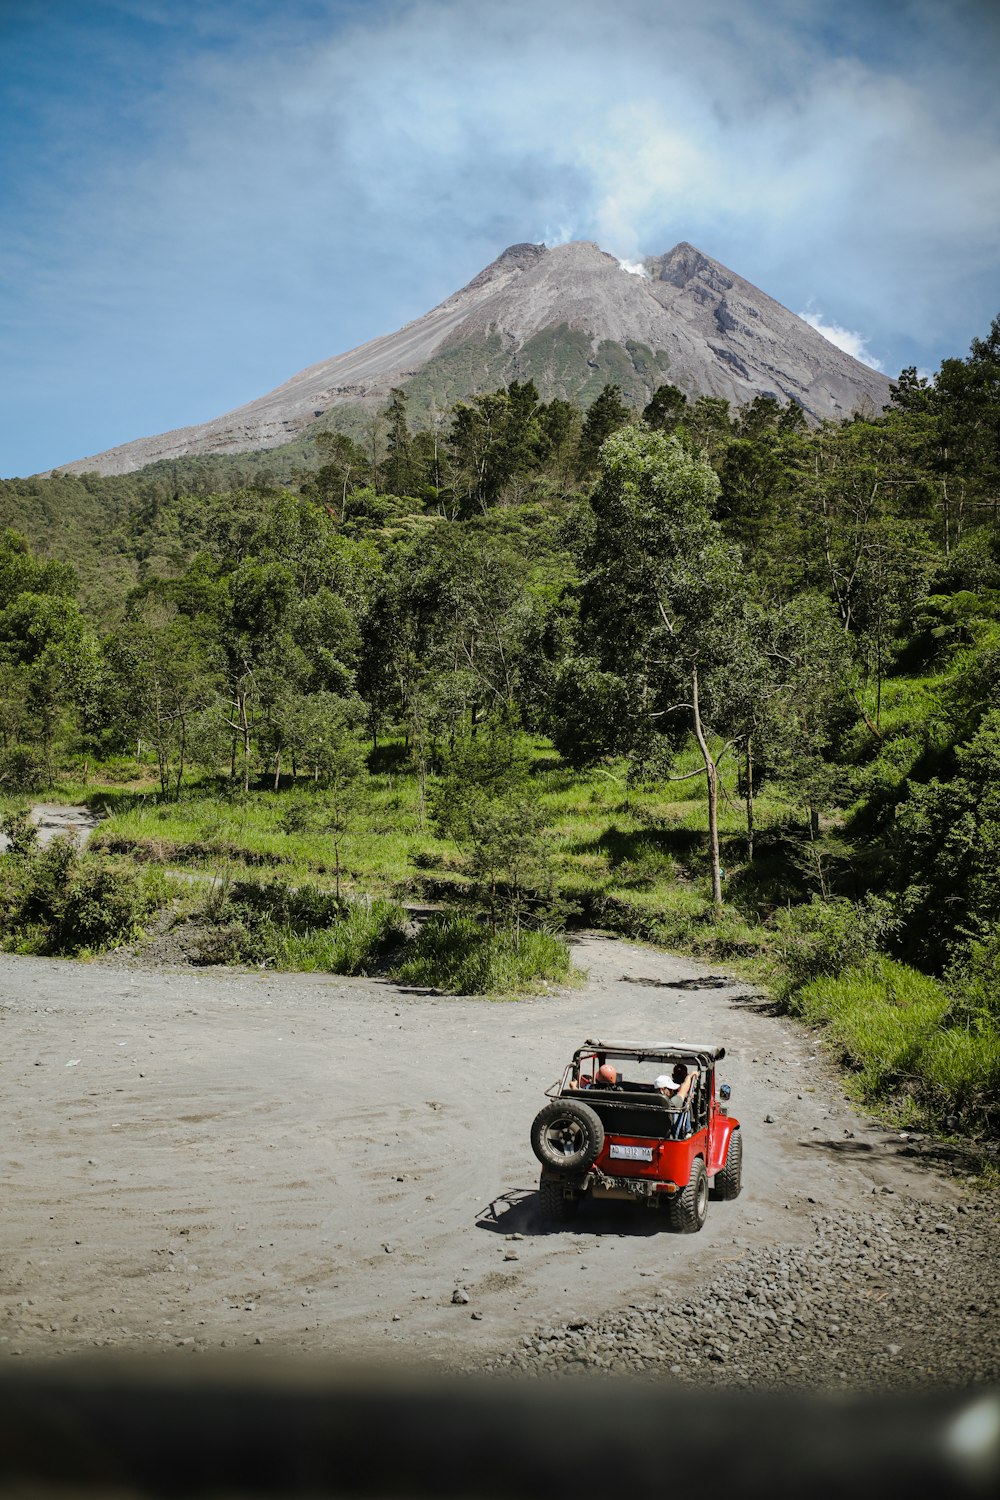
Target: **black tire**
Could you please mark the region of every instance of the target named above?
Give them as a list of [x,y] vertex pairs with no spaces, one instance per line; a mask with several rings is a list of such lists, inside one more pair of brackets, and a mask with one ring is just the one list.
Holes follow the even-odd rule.
[[560,1098],[551,1102],[540,1110],[531,1127],[531,1142],[534,1153],[543,1166],[561,1172],[576,1172],[586,1170],[597,1158],[604,1146],[604,1127],[596,1113],[580,1101]]
[[690,1233],[700,1231],[706,1222],[708,1207],[708,1180],[704,1161],[700,1157],[695,1159],[688,1185],[670,1200],[670,1217],[671,1227],[679,1232]]
[[738,1197],[742,1188],[742,1138],[740,1129],[736,1127],[730,1137],[725,1164],[716,1177],[713,1198],[722,1201],[729,1201]]
[[542,1176],[539,1187],[539,1198],[541,1211],[544,1217],[566,1223],[575,1216],[580,1206],[579,1196],[575,1194],[571,1197],[565,1197],[563,1183],[557,1179],[547,1178]]

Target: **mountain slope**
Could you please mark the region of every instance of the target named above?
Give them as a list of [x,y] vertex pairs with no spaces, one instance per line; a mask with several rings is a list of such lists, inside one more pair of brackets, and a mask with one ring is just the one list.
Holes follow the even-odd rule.
[[618,383],[629,398],[643,405],[657,385],[669,380],[692,396],[711,395],[742,405],[764,392],[799,403],[813,420],[844,417],[859,409],[879,411],[889,398],[889,380],[843,353],[790,311],[686,242],[632,271],[588,241],[551,248],[530,244],[513,245],[464,287],[428,313],[400,329],[300,372],[275,390],[217,419],[126,444],[62,467],[62,472],[126,473],[158,460],[193,454],[242,452],[279,447],[339,407],[363,414],[380,408],[393,385],[407,388],[415,417],[515,379],[534,378],[544,399],[558,396],[587,403],[609,380]]

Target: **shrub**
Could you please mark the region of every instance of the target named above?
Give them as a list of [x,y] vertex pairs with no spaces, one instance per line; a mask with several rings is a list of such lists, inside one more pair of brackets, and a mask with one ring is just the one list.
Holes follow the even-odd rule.
[[861,903],[855,903],[843,898],[824,900],[814,896],[808,905],[781,910],[775,917],[772,957],[778,968],[776,991],[786,998],[814,979],[837,975],[847,970],[864,970],[872,965],[898,929],[899,924],[890,903],[869,894]]
[[21,745],[16,745],[0,752],[0,783],[6,792],[29,792],[44,784],[47,778],[44,760],[34,748]]
[[72,954],[84,949],[99,950],[118,945],[134,937],[157,904],[155,895],[135,870],[124,866],[114,866],[104,861],[86,861],[69,884],[58,923],[54,931],[54,948],[61,953]]
[[507,726],[501,724],[490,732],[460,741],[448,752],[439,782],[432,787],[429,798],[429,808],[432,823],[439,836],[464,841],[474,838],[477,824],[489,817],[495,805],[527,796],[530,761],[527,751]]
[[981,941],[973,941],[957,955],[944,976],[945,987],[951,1001],[949,1024],[982,1034],[997,1031],[1000,1021],[1000,923]]
[[405,917],[401,906],[391,901],[351,902],[308,884],[293,889],[279,882],[240,882],[215,888],[203,912],[213,925],[200,944],[198,961],[203,964],[244,963],[293,970],[355,974],[371,971],[404,939]]
[[484,994],[532,989],[545,981],[566,982],[572,973],[568,946],[564,940],[547,932],[522,930],[517,934],[506,928],[492,930],[468,916],[448,912],[431,918],[408,946],[407,955],[398,972],[398,977],[409,983],[423,985],[456,994]]
[[145,878],[134,868],[98,855],[80,855],[68,839],[54,839],[44,850],[29,846],[29,852],[11,857],[6,862],[0,900],[0,928],[5,944],[23,951],[72,955],[85,950],[98,951],[121,944],[137,935],[149,914],[156,909],[163,894],[161,877]]
[[37,845],[38,829],[31,819],[27,808],[15,808],[0,816],[0,831],[8,840],[8,852],[16,856],[27,855],[34,851]]
[[900,893],[899,904],[907,919],[907,953],[917,961],[939,970],[944,967],[964,938],[984,938],[994,925],[1000,904],[1000,709],[987,714],[971,740],[956,751],[958,774],[946,781],[934,779],[925,785],[911,784],[908,797],[897,809],[891,854],[893,879]]

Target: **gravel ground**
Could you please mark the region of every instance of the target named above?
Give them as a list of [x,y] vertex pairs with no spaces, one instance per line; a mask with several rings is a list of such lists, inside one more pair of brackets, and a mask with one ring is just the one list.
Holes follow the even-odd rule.
[[666,1375],[685,1385],[785,1389],[912,1389],[994,1383],[1000,1378],[1000,1333],[996,1270],[997,1214],[991,1202],[960,1203],[946,1216],[880,1200],[870,1212],[845,1215],[811,1214],[812,1244],[804,1248],[752,1249],[737,1265],[708,1280],[697,1295],[674,1300],[665,1287],[659,1297],[591,1318],[534,1331],[492,1368],[533,1375],[560,1376],[589,1372]]
[[[963,1157],[928,1138],[885,1128],[850,1105],[815,1033],[767,1012],[738,980],[677,957],[591,934],[573,944],[589,979],[580,988],[505,1004],[435,995],[375,979],[132,966],[0,956],[0,1354],[27,1362],[87,1353],[293,1359],[411,1361],[440,1370],[559,1375],[570,1370],[667,1376],[679,1385],[818,1389],[975,1386],[1000,1377],[996,1197],[976,1188]],[[599,1034],[638,1038],[685,1037],[721,1043],[745,1144],[744,1193],[734,1202],[713,1203],[700,1234],[670,1234],[661,1215],[626,1204],[585,1204],[570,1226],[542,1218],[528,1127],[573,1047]]]

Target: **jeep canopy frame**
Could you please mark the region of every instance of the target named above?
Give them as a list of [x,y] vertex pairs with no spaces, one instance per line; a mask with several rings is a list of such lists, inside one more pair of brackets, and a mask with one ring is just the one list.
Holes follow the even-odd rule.
[[714,1070],[715,1064],[726,1055],[724,1047],[679,1041],[664,1041],[653,1044],[643,1044],[590,1039],[575,1050],[560,1078],[545,1091],[549,1097],[555,1097],[564,1092],[571,1081],[580,1078],[581,1064],[587,1061],[631,1061],[667,1066],[681,1061],[691,1066],[702,1076]]
[[709,1046],[682,1041],[668,1041],[646,1044],[589,1039],[573,1053],[573,1062],[577,1064],[583,1056],[593,1053],[600,1053],[623,1060],[630,1059],[642,1062],[671,1062],[686,1057],[697,1061],[701,1067],[709,1067],[725,1056],[725,1048],[721,1046]]

